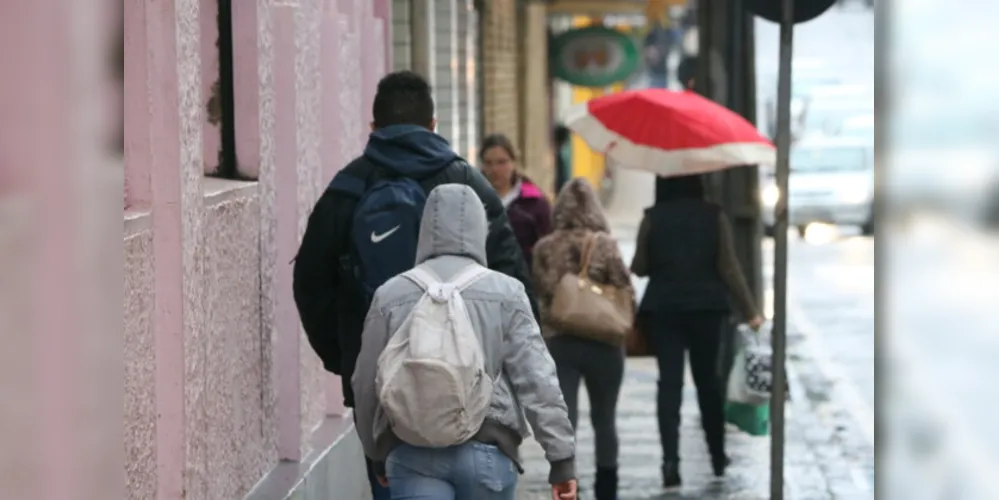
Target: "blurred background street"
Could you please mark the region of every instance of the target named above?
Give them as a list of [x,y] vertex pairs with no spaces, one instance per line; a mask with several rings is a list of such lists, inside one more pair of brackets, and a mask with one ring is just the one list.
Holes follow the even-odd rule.
[[[789,237],[789,355],[792,401],[788,410],[785,481],[786,499],[874,499],[874,422],[875,394],[874,315],[875,242],[859,225],[835,225],[819,220],[803,222],[800,235],[796,226]],[[683,491],[673,494],[662,494],[655,410],[656,363],[650,358],[630,358],[617,421],[622,440],[621,499],[695,498],[702,499],[769,499],[769,437],[751,437],[730,427],[727,439],[734,463],[724,480],[713,479],[701,432],[693,384],[687,379],[681,443]],[[870,118],[870,125],[859,133],[855,146],[865,152],[859,157],[873,157],[874,77],[874,15],[860,2],[850,2],[844,9],[834,8],[814,21],[795,27],[795,84],[815,86],[814,97],[804,90],[797,96],[801,106],[824,107],[826,98],[845,111],[825,117],[830,130],[799,130],[811,142],[841,132],[836,126],[857,118]],[[632,170],[615,169],[608,209],[626,261],[633,255],[635,234],[642,210],[653,202],[653,175]],[[764,20],[755,21],[758,116],[761,130],[767,130],[767,108],[773,104],[776,91],[779,26]],[[546,469],[539,446],[532,442],[522,450],[530,465],[523,481],[521,499],[547,498]],[[836,175],[839,169],[850,172],[860,170],[843,189],[865,191],[864,203],[873,204],[873,165],[832,164],[817,164],[816,173]],[[592,429],[583,417],[579,436],[580,450],[578,463],[585,499],[592,486]],[[773,239],[763,241],[763,279],[767,305],[772,307]],[[765,198],[772,173],[761,172],[761,197]],[[808,169],[792,174],[791,204],[797,195],[794,176],[812,175]],[[839,193],[831,193],[828,207],[837,206]],[[640,291],[643,280],[635,280]]]
[[[5,498],[115,498],[91,478],[121,479],[119,432],[79,430],[89,422],[118,425],[116,384],[91,369],[117,366],[113,357],[124,353],[124,474],[127,499],[370,499],[361,448],[338,376],[328,372],[303,337],[293,298],[293,262],[307,219],[332,176],[364,150],[378,81],[390,71],[414,70],[433,86],[438,132],[457,154],[482,167],[483,137],[501,132],[515,145],[517,170],[550,197],[571,177],[585,178],[600,192],[624,257],[631,259],[641,212],[653,202],[653,175],[622,168],[567,128],[566,109],[625,90],[648,87],[689,88],[748,118],[769,138],[775,138],[779,27],[750,13],[754,2],[678,0],[320,0],[237,2],[232,0],[124,2],[124,9],[43,10],[38,1],[7,4],[0,26],[13,68],[0,102],[6,120],[0,157],[0,331],[9,332],[1,360],[12,419],[0,426],[9,471]],[[906,500],[999,500],[999,429],[992,381],[999,379],[999,126],[998,1],[907,0],[903,1],[840,0],[829,11],[794,28],[789,186],[780,192],[773,167],[733,168],[709,175],[709,191],[732,221],[736,254],[772,317],[775,203],[788,201],[788,374],[791,393],[786,422],[785,498],[790,500],[873,499],[877,449],[879,498]],[[619,408],[621,499],[769,499],[770,440],[730,428],[727,436],[733,464],[721,481],[712,477],[691,382],[686,384],[681,441],[683,489],[670,495],[662,491],[655,399],[657,371],[652,359],[629,359]],[[112,200],[105,178],[123,182],[124,345],[103,338],[117,318],[91,319],[96,294],[104,272],[118,252],[89,246],[112,236],[91,237],[97,215],[75,205]],[[519,499],[549,499],[546,464],[537,443],[527,442]],[[584,414],[580,421],[578,462],[583,499],[593,498],[593,430]]]

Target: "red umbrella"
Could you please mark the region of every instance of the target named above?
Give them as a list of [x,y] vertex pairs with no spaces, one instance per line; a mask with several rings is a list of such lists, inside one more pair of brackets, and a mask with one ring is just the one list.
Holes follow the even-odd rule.
[[566,125],[580,136],[595,150],[603,153],[623,166],[652,172],[665,177],[709,172],[740,165],[763,164],[771,165],[775,163],[776,153],[774,145],[743,117],[716,103],[689,91],[673,91],[662,89],[644,89],[617,93],[591,100],[573,108],[567,116]]

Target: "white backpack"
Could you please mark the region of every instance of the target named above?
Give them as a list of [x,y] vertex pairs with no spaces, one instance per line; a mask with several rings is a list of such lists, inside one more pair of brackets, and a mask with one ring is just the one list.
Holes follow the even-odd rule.
[[424,290],[424,294],[392,337],[379,357],[375,383],[381,405],[396,436],[404,442],[416,446],[441,448],[463,443],[469,439],[480,429],[490,405],[494,383],[486,370],[483,350],[467,312],[461,292],[489,271],[476,263],[461,271],[449,282],[443,283],[428,269],[417,267],[402,274]]

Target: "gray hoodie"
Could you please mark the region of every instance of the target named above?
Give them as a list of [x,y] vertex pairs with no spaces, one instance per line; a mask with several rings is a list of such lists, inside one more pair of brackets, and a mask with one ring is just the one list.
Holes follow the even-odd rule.
[[[501,273],[491,271],[464,290],[462,296],[484,351],[487,370],[494,375],[494,395],[485,423],[472,439],[497,446],[519,466],[517,449],[524,438],[529,436],[528,421],[551,464],[549,479],[553,485],[575,478],[574,457],[575,453],[574,434],[556,374],[556,368],[540,333],[522,284]],[[376,393],[375,378],[377,361],[391,336],[397,331],[424,291],[408,279],[395,277],[378,289],[366,319],[359,358],[352,379],[354,393],[357,430],[366,454],[380,469],[389,453],[399,442],[390,429]],[[423,214],[416,258],[416,265],[424,264],[443,280],[449,280],[471,263],[486,265],[487,220],[481,201],[471,188],[456,183],[437,186],[430,194]]]

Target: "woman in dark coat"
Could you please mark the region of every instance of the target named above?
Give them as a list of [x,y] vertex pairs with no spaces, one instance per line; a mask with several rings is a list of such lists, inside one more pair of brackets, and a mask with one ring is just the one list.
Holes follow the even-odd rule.
[[501,199],[506,208],[509,221],[522,250],[528,269],[531,265],[534,245],[542,238],[552,232],[552,208],[543,191],[525,176],[519,173],[516,168],[517,156],[512,142],[503,134],[494,134],[485,138],[479,152],[483,172]]
[[684,354],[688,351],[705,433],[715,475],[722,476],[729,462],[725,452],[724,387],[717,370],[723,322],[729,314],[729,298],[734,298],[740,312],[752,328],[757,329],[763,322],[735,255],[730,224],[719,206],[705,200],[703,182],[699,175],[657,179],[655,204],[647,209],[641,223],[631,270],[636,275],[650,278],[639,308],[657,359],[659,370],[657,409],[663,456],[662,468],[664,488],[680,487],[678,444],[684,372]]

